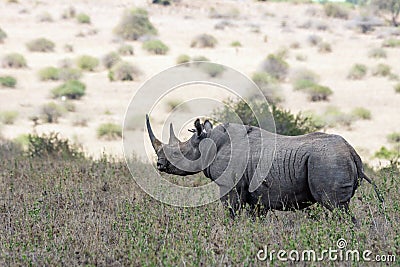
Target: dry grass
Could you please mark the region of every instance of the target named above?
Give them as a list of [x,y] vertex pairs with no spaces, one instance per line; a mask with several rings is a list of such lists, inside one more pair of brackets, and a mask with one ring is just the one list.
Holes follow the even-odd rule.
[[[366,183],[356,193],[351,207],[359,221],[360,227],[356,228],[349,222],[339,220],[316,205],[308,211],[268,213],[265,217],[253,220],[244,212],[235,220],[230,219],[219,202],[196,208],[182,208],[165,205],[151,198],[136,185],[124,162],[104,157],[100,160],[23,157],[18,149],[8,144],[0,146],[0,178],[2,185],[0,192],[1,227],[0,232],[0,265],[62,265],[153,266],[157,265],[172,266],[215,266],[219,264],[233,266],[253,266],[262,263],[256,260],[256,253],[265,245],[270,249],[300,250],[313,248],[317,250],[329,247],[336,249],[336,241],[341,237],[348,241],[347,248],[371,249],[374,255],[393,253],[399,255],[400,211],[398,191],[400,182],[398,173],[383,172],[372,175],[386,197],[386,220],[380,209],[371,186]],[[172,181],[190,186],[207,181],[201,174],[187,179],[176,179]],[[133,160],[132,165],[137,173],[151,175],[152,167]],[[273,265],[285,264],[275,261]],[[337,267],[344,262],[335,262]],[[320,266],[329,263],[321,261]],[[363,261],[362,266],[369,264]]]

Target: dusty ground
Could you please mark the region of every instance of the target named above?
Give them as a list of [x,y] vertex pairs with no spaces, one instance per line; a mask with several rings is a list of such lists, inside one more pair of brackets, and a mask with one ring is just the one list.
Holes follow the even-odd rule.
[[[379,61],[389,64],[395,74],[400,75],[400,49],[387,49],[388,57],[382,60],[368,58],[368,52],[371,48],[380,47],[382,42],[378,36],[386,33],[386,29],[380,28],[369,34],[361,34],[346,26],[349,21],[325,18],[318,4],[258,3],[251,1],[210,1],[182,1],[179,5],[168,7],[151,5],[146,1],[48,1],[20,0],[17,4],[0,1],[0,26],[9,36],[0,47],[0,57],[10,52],[17,52],[25,55],[29,67],[21,70],[0,68],[0,75],[10,74],[18,78],[17,89],[0,89],[0,110],[17,110],[20,114],[14,125],[2,125],[1,130],[4,137],[13,138],[32,131],[32,123],[28,117],[38,114],[40,105],[51,100],[49,93],[59,82],[40,82],[36,71],[47,66],[57,66],[60,61],[67,58],[74,59],[80,55],[87,54],[100,58],[110,51],[115,51],[123,43],[111,33],[125,9],[135,6],[145,7],[149,11],[150,19],[159,31],[159,38],[171,48],[166,56],[150,55],[142,49],[140,42],[128,42],[135,47],[135,55],[123,58],[142,68],[143,74],[139,80],[132,82],[109,82],[106,70],[101,67],[93,73],[86,72],[81,80],[87,85],[87,93],[80,101],[76,101],[77,111],[67,115],[56,124],[42,124],[37,127],[38,132],[56,131],[80,143],[89,154],[96,156],[103,152],[122,155],[122,142],[99,140],[96,136],[96,128],[103,122],[123,123],[125,111],[134,93],[144,81],[160,71],[174,65],[178,55],[185,54],[192,56],[203,55],[215,62],[230,66],[248,75],[256,71],[261,61],[269,54],[296,41],[300,43],[300,49],[289,49],[288,62],[292,70],[303,66],[318,73],[323,84],[331,87],[334,92],[329,102],[310,103],[304,93],[293,92],[289,81],[283,84],[286,101],[281,105],[295,112],[307,110],[321,111],[331,104],[348,113],[353,107],[365,107],[372,111],[372,120],[358,121],[349,129],[345,128],[328,129],[327,132],[342,134],[360,152],[364,160],[379,164],[371,155],[383,145],[387,145],[386,135],[400,129],[400,94],[396,94],[393,89],[395,82],[385,78],[374,77],[370,74],[361,81],[346,80],[347,73],[354,63],[363,63],[372,69]],[[231,20],[236,26],[217,31],[213,26],[221,20],[209,18],[209,10],[212,5],[223,12],[236,8],[240,12],[239,17]],[[28,51],[25,44],[37,37],[45,37],[56,43],[55,53],[33,53]],[[202,33],[210,33],[218,39],[218,46],[213,49],[190,48],[192,37]],[[78,24],[75,20],[62,20],[61,15],[71,5],[79,12],[84,12],[91,16],[91,25]],[[320,53],[306,42],[309,34],[317,34],[332,45],[333,53]],[[168,109],[165,100],[154,110],[156,132],[160,130],[162,119],[166,116]],[[314,28],[302,29],[297,26],[309,20],[326,22],[329,28],[326,32]],[[87,128],[72,126],[72,122],[77,116],[89,119]],[[199,91],[213,98],[223,99],[227,94],[208,89]],[[38,22],[38,18],[45,10],[52,15],[54,22]],[[196,87],[181,91],[180,100],[193,96]],[[96,28],[97,34],[78,38],[77,33],[86,32]],[[64,52],[63,47],[66,43],[74,46],[74,53]],[[137,130],[130,133],[133,139],[142,137],[143,131]],[[239,41],[243,45],[237,50],[229,45],[234,41]],[[302,62],[295,59],[298,54],[305,55],[307,60]],[[306,11],[312,9],[317,12],[314,16],[307,15]],[[266,35],[269,42],[263,42]],[[259,30],[254,32],[255,24]]]

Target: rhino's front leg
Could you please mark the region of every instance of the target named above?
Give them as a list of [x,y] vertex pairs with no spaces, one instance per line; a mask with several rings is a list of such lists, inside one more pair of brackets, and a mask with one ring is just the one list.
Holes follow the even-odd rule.
[[[234,219],[239,210],[240,210],[241,204],[240,194],[238,193],[236,188],[233,188],[229,193],[222,196],[221,199],[222,204],[229,209],[231,218]],[[223,194],[221,189],[220,188],[221,195]]]

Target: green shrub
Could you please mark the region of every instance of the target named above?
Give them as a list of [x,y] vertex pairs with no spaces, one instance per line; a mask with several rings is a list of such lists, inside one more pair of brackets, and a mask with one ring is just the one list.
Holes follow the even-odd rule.
[[290,78],[293,86],[294,90],[305,90],[311,87],[319,81],[319,76],[314,72],[308,69],[302,68],[293,71]]
[[1,112],[0,113],[0,121],[4,124],[5,124],[9,125],[14,124],[15,121],[18,116],[18,112],[16,111],[3,111]]
[[328,100],[328,97],[333,94],[333,92],[329,87],[320,85],[318,84],[316,84],[311,87],[307,89],[307,92],[311,101],[324,101]]
[[343,19],[348,19],[349,15],[349,11],[348,8],[341,4],[337,3],[329,3],[329,2],[324,4],[324,10],[325,14],[329,17],[331,17]]
[[138,9],[133,9],[125,11],[121,20],[114,30],[115,34],[127,40],[136,40],[142,36],[147,35],[157,35],[157,31],[156,29],[149,20],[147,11],[143,9],[137,8]]
[[134,55],[134,50],[133,46],[126,44],[125,45],[121,45],[118,49],[118,53],[121,55],[125,56]]
[[71,102],[73,101],[68,100],[67,101],[63,101],[63,104],[62,105],[65,110],[69,112],[74,112],[76,111],[76,107],[75,103]]
[[387,140],[391,143],[400,143],[400,132],[394,132],[392,133],[387,136]]
[[73,45],[69,44],[65,44],[64,47],[64,51],[68,53],[70,53],[74,52],[74,48]]
[[110,81],[132,81],[136,79],[141,73],[141,71],[136,67],[130,63],[124,61],[120,61],[110,70],[108,76]]
[[179,55],[176,60],[176,64],[182,64],[190,62],[190,56],[189,56],[185,54],[181,54],[183,55]]
[[324,120],[326,125],[330,127],[334,127],[338,125],[349,127],[350,127],[353,122],[354,122],[355,118],[352,114],[348,114],[341,111],[336,107],[332,106],[328,106],[322,116],[323,120]]
[[27,43],[26,45],[29,51],[34,52],[53,52],[54,50],[55,44],[51,41],[45,38],[37,38],[39,39],[35,39]]
[[369,57],[374,58],[386,58],[387,56],[387,54],[385,50],[381,48],[375,48],[371,50],[370,50],[368,54]]
[[95,68],[99,65],[99,61],[97,58],[87,55],[82,55],[84,56],[80,56],[77,60],[77,65],[80,69],[88,71],[94,71]]
[[107,140],[113,140],[118,139],[122,137],[122,128],[120,125],[112,123],[103,123],[105,124],[101,124],[97,129],[97,134],[98,138],[103,138]]
[[395,85],[394,88],[394,89],[396,93],[400,93],[400,83],[399,83]]
[[79,159],[83,158],[84,154],[78,146],[70,144],[69,140],[60,138],[58,134],[54,133],[47,134],[49,135],[44,134],[40,136],[35,134],[34,135],[28,134],[28,153],[30,157],[46,157],[68,159],[73,159],[71,158]]
[[233,41],[230,45],[233,47],[242,47],[242,44],[238,41]]
[[375,68],[372,73],[375,76],[381,76],[385,77],[390,75],[391,73],[391,67],[389,65],[385,64],[381,63],[383,64],[378,64]]
[[191,61],[194,62],[200,62],[204,61],[205,62],[210,61],[207,57],[203,56],[196,56],[192,58]]
[[216,77],[221,75],[225,70],[225,69],[222,65],[213,63],[204,63],[200,65],[201,69],[211,77]]
[[27,67],[27,64],[25,59],[23,55],[16,53],[9,53],[11,54],[6,54],[2,59],[2,66],[5,68],[22,68]]
[[289,67],[288,63],[285,60],[278,56],[273,54],[269,54],[262,64],[261,69],[262,67],[262,70],[268,73],[273,77],[278,80],[281,81],[285,79],[287,75]]
[[269,103],[273,104],[277,104],[284,101],[284,97],[282,93],[282,90],[279,85],[276,79],[269,74],[265,72],[257,72],[253,74],[252,79],[254,83],[258,86],[265,97]]
[[390,39],[384,40],[382,44],[382,47],[387,47],[391,48],[400,47],[400,39],[396,39],[392,38]]
[[4,39],[8,38],[7,37],[7,35],[5,31],[0,27],[0,44],[4,42]]
[[108,69],[112,68],[113,66],[121,60],[121,58],[118,53],[114,52],[110,52],[103,57],[102,62],[105,68],[106,67]]
[[79,99],[85,94],[86,86],[86,85],[79,81],[75,80],[70,80],[52,90],[52,94],[54,98],[66,96],[69,99]]
[[60,79],[60,71],[58,68],[54,67],[46,67],[42,69],[38,71],[38,73],[40,80],[45,81],[51,80],[56,81]]
[[16,86],[17,82],[17,81],[14,77],[10,76],[0,76],[0,84],[2,87],[13,88]]
[[319,44],[318,47],[318,51],[321,53],[328,53],[332,52],[332,49],[330,44],[326,42],[323,42]]
[[307,56],[302,54],[297,54],[295,58],[296,58],[297,61],[307,61]]
[[353,109],[351,113],[355,118],[357,118],[365,120],[370,120],[372,117],[371,113],[368,109],[361,107],[357,107]]
[[68,68],[69,67],[65,68],[60,68],[59,71],[59,79],[65,81],[74,80],[78,80],[82,77],[82,73],[81,70],[73,68]]
[[[254,114],[267,114],[271,113],[274,119],[276,128],[276,133],[284,135],[288,135],[292,136],[296,135],[300,135],[316,131],[318,128],[311,122],[309,118],[305,117],[300,114],[295,115],[274,105],[271,106],[264,102],[256,102],[252,103],[252,109],[244,100],[235,101],[227,100],[223,108],[214,111],[214,116],[218,121],[226,123],[229,122],[236,122],[235,118],[239,117],[243,124],[260,127]],[[267,129],[269,131],[273,131],[273,129]]]
[[193,47],[204,48],[209,47],[207,48],[212,48],[216,46],[218,42],[217,43],[217,39],[213,36],[209,34],[201,34],[197,36],[193,38],[193,39],[190,46]]
[[90,16],[84,13],[79,13],[76,17],[76,18],[78,22],[78,23],[85,24],[90,24],[91,22]]
[[383,146],[379,149],[381,150],[376,151],[374,155],[377,158],[384,159],[389,161],[391,165],[396,166],[399,164],[400,156],[400,151],[398,150],[393,149],[389,149],[384,146]]
[[143,49],[153,54],[158,55],[165,55],[169,50],[168,46],[163,43],[162,41],[158,40],[148,40],[143,43]]
[[65,113],[65,109],[61,106],[57,104],[54,102],[50,102],[43,105],[42,104],[41,110],[41,114],[42,120],[46,123],[57,123],[59,118]]
[[357,80],[359,80],[365,77],[367,73],[367,66],[363,64],[354,64],[350,70],[348,75],[347,76],[348,79]]

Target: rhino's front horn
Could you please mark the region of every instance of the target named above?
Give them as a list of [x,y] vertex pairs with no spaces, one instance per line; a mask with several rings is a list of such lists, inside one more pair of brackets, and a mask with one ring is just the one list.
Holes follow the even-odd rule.
[[170,134],[169,143],[171,144],[175,144],[180,142],[178,138],[176,136],[174,132],[173,126],[171,122],[170,127]]
[[146,113],[146,123],[149,136],[149,137],[151,141],[152,145],[156,152],[158,152],[159,148],[163,145],[162,144],[155,136],[152,130],[149,119],[149,117]]

